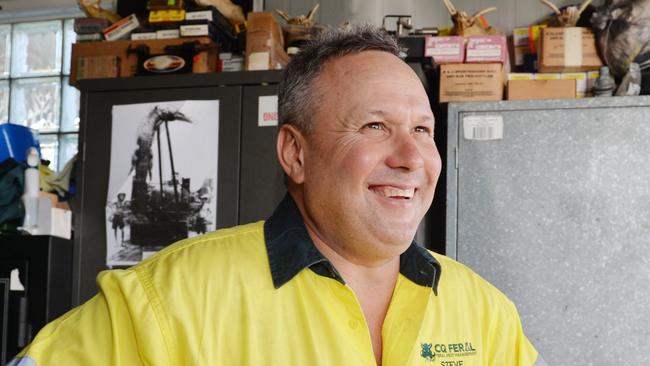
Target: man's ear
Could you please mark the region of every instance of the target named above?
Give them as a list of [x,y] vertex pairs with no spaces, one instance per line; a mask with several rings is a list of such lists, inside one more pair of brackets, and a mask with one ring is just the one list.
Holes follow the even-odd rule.
[[302,184],[304,180],[304,146],[305,140],[303,134],[294,126],[287,124],[283,124],[279,129],[277,141],[277,153],[279,162],[288,177],[296,184]]

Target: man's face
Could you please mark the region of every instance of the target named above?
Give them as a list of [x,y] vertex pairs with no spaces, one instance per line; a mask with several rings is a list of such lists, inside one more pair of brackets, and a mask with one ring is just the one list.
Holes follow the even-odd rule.
[[375,254],[378,258],[389,258],[402,253],[413,239],[419,223],[431,204],[435,187],[441,168],[441,161],[433,139],[434,121],[427,96],[420,81],[407,65],[395,56],[379,51],[366,51],[359,54],[344,56],[326,64],[315,85],[321,97],[313,117],[314,129],[305,137],[304,156],[303,206],[306,212],[306,225],[324,242],[336,246],[345,246],[344,250],[360,258]]

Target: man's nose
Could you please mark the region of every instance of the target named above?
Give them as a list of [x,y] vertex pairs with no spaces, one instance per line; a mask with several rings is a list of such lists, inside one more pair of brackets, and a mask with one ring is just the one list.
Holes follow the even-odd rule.
[[413,171],[422,168],[424,164],[424,158],[422,155],[419,145],[414,136],[409,133],[401,133],[393,137],[392,142],[392,150],[386,161],[389,167],[397,169],[404,169],[409,171]]

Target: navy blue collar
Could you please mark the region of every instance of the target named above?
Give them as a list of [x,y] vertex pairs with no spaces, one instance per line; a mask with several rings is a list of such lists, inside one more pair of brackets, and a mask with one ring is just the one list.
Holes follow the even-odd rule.
[[[344,284],[344,280],[334,267],[317,249],[307,231],[299,211],[292,197],[288,193],[264,225],[264,232],[272,279],[275,287],[279,288],[289,281],[302,270],[308,267],[317,274],[332,278]],[[424,248],[413,242],[400,257],[400,273],[416,284],[429,287],[437,294],[437,287],[441,273],[441,267],[437,260]]]

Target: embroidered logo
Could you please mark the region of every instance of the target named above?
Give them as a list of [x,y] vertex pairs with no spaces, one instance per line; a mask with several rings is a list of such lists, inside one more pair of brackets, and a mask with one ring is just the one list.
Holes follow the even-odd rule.
[[431,362],[439,360],[441,361],[440,366],[463,366],[471,357],[472,359],[478,355],[477,349],[471,342],[467,341],[466,342],[446,343],[420,343],[421,347],[420,356],[427,361]]
[[432,347],[434,346],[430,343],[421,343],[421,351],[420,355],[425,359],[431,361],[435,361],[436,357],[435,353],[432,352]]

